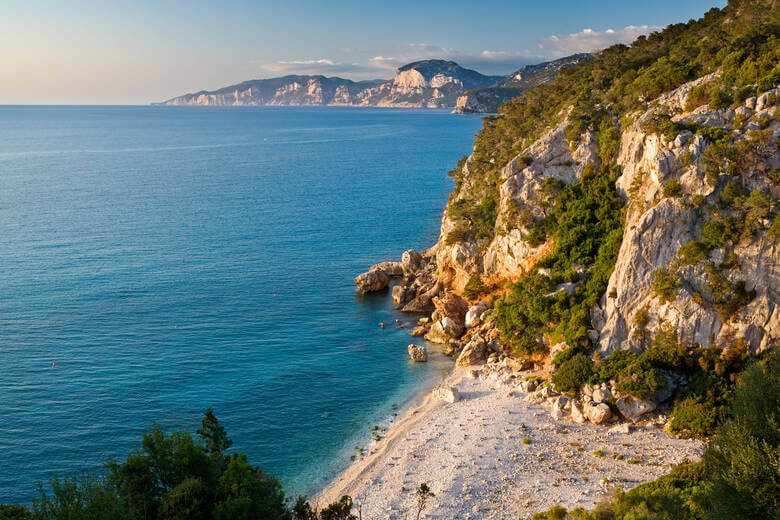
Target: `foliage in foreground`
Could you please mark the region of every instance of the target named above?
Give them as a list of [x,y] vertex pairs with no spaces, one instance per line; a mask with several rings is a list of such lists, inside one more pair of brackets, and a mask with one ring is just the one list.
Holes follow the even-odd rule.
[[0,520],[171,520],[175,519],[258,520],[353,520],[351,499],[347,496],[318,513],[309,506],[304,497],[300,497],[292,510],[278,480],[249,463],[245,454],[238,452],[225,454],[233,443],[210,409],[205,414],[196,440],[186,431],[165,432],[157,423],[143,437],[140,447],[133,450],[124,462],[108,462],[105,472],[51,479],[47,490],[39,483],[39,495],[30,508],[22,505],[0,505]]
[[694,520],[725,520],[729,519],[760,520],[780,517],[780,352],[775,350],[765,361],[754,364],[743,372],[728,407],[728,417],[720,427],[699,463],[686,463],[674,468],[670,474],[639,486],[626,493],[616,489],[614,497],[590,512],[580,508],[570,511],[558,506],[533,516],[535,520],[624,520],[647,519]]

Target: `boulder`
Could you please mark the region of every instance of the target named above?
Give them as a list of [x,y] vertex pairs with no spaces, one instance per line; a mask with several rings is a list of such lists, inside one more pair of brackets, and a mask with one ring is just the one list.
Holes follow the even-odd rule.
[[557,394],[548,386],[543,387],[538,393],[539,397],[544,398],[542,399],[547,399]]
[[468,308],[465,317],[465,327],[468,328],[478,325],[482,323],[482,316],[490,307],[488,303],[484,302],[480,302]]
[[461,323],[457,322],[452,318],[448,316],[444,316],[440,322],[443,330],[448,336],[452,338],[456,338],[460,336],[463,331],[463,327]]
[[591,397],[594,391],[594,389],[591,385],[586,383],[582,386],[580,390],[580,394],[585,395],[583,396]]
[[468,304],[463,298],[451,292],[447,292],[441,296],[433,298],[433,302],[440,320],[441,319],[447,317],[453,320],[459,327],[463,328],[465,321],[465,317],[468,310]]
[[631,425],[628,423],[620,423],[609,428],[608,433],[614,433],[627,434],[631,433]]
[[424,326],[420,326],[414,327],[410,333],[411,336],[416,337],[424,336],[426,333],[428,329]]
[[401,262],[404,272],[409,273],[414,271],[418,269],[423,259],[422,255],[418,252],[412,249],[405,251],[402,255]]
[[571,406],[571,419],[576,423],[582,424],[587,422],[587,418],[584,414],[583,407],[578,401],[572,401]]
[[412,344],[408,345],[408,352],[411,360],[415,362],[426,362],[428,357],[426,348],[423,346]]
[[537,381],[533,380],[534,381],[523,381],[520,383],[520,387],[522,391],[528,393],[532,392],[536,389],[538,385]]
[[457,360],[456,364],[459,366],[469,366],[483,364],[485,361],[487,353],[487,348],[484,342],[477,338],[475,338],[465,345]]
[[360,293],[376,292],[387,288],[390,278],[382,271],[368,271],[357,276],[354,280],[354,282],[357,286]]
[[431,342],[436,343],[444,344],[448,343],[450,337],[445,331],[443,327],[441,322],[435,322],[428,331],[425,335],[425,339]]
[[553,408],[550,414],[553,419],[557,421],[561,420],[565,417],[565,413],[564,411]]
[[605,403],[608,399],[612,397],[611,391],[607,388],[596,388],[592,393],[592,400],[596,403]]
[[583,405],[583,413],[592,424],[601,424],[612,416],[609,405],[602,403],[598,403],[588,402]]
[[564,413],[571,408],[570,401],[567,397],[561,396],[553,399],[552,402],[552,407],[553,411],[558,411]]
[[456,388],[448,385],[441,385],[434,388],[432,394],[435,399],[441,400],[450,403],[458,402],[461,398],[460,394]]
[[390,277],[399,277],[403,275],[403,266],[401,262],[397,262],[387,261],[388,262],[383,262],[373,265],[368,271],[380,271]]
[[617,400],[616,405],[621,414],[625,417],[633,421],[637,420],[643,415],[656,409],[656,404],[652,401],[643,401],[630,396],[626,396]]
[[480,370],[476,369],[472,369],[467,371],[467,377],[470,379],[478,379],[480,375]]
[[426,290],[418,293],[411,301],[404,306],[402,310],[406,312],[420,313],[431,312],[434,308],[433,298],[437,296],[442,289],[442,283],[437,282]]

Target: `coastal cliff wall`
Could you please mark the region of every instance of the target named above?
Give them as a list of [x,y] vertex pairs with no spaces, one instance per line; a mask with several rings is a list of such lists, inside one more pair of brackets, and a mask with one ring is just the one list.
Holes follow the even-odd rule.
[[[757,206],[780,197],[780,189],[774,176],[780,164],[777,145],[780,125],[775,116],[778,105],[777,89],[749,98],[738,108],[711,109],[704,105],[685,111],[690,90],[715,80],[714,74],[686,84],[657,99],[649,110],[638,114],[621,126],[616,161],[622,173],[614,184],[626,204],[624,229],[617,258],[604,296],[591,310],[591,337],[603,353],[624,349],[639,351],[648,346],[645,332],[666,323],[678,329],[682,341],[708,346],[742,337],[755,353],[769,348],[780,336],[780,250],[768,211],[755,210],[761,217],[729,245],[701,246],[702,238],[726,220],[745,217],[723,200],[723,186],[707,181],[707,148],[715,145],[716,135],[727,134],[747,157],[729,187],[738,191],[741,205],[753,195]],[[532,245],[527,238],[534,224],[550,213],[542,187],[554,183],[570,184],[581,179],[587,166],[599,162],[598,147],[593,131],[582,132],[572,143],[567,140],[568,113],[563,112],[560,121],[501,168],[496,221],[490,241],[460,240],[457,235],[457,207],[478,182],[472,175],[473,155],[462,165],[459,184],[444,211],[439,239],[434,249],[441,282],[445,288],[461,293],[471,279],[510,281],[530,272],[554,245],[551,241]],[[652,288],[659,270],[672,278],[673,293],[665,298]],[[651,125],[658,117],[667,118],[677,130],[675,136],[661,133]],[[740,304],[719,293],[718,284],[745,295]],[[638,328],[633,319],[640,312],[646,312],[648,321]]]

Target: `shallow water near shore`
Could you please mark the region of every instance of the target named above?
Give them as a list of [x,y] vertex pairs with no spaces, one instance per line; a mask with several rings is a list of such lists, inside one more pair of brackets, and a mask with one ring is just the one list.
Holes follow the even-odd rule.
[[30,502],[38,479],[99,468],[109,458],[123,458],[153,423],[195,431],[205,408],[211,406],[235,443],[255,463],[280,477],[289,493],[311,493],[343,467],[374,424],[386,425],[395,404],[400,406],[448,372],[452,362],[434,350],[428,364],[410,364],[406,350],[409,330],[377,325],[414,319],[393,309],[388,294],[356,296],[352,278],[377,261],[398,259],[407,248],[423,249],[435,243],[442,210],[453,185],[445,174],[470,147],[481,119],[438,111],[334,108],[0,107],[0,418],[0,502]]

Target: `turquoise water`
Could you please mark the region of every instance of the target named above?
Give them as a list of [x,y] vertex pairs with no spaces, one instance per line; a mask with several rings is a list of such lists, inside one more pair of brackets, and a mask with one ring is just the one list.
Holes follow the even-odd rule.
[[407,331],[378,327],[379,321],[411,320],[393,309],[388,295],[357,297],[351,278],[379,260],[397,259],[406,248],[424,249],[436,240],[442,208],[452,187],[445,173],[469,147],[481,120],[437,111],[316,108],[207,109],[159,107],[0,107],[0,498],[0,502],[30,501],[38,479],[99,468],[104,460],[123,457],[152,423],[195,431],[205,408],[212,406],[239,450],[280,478],[289,492],[311,492],[347,464],[356,444],[365,444],[369,429],[449,369],[450,361],[435,351],[431,363],[412,365],[406,353]]

